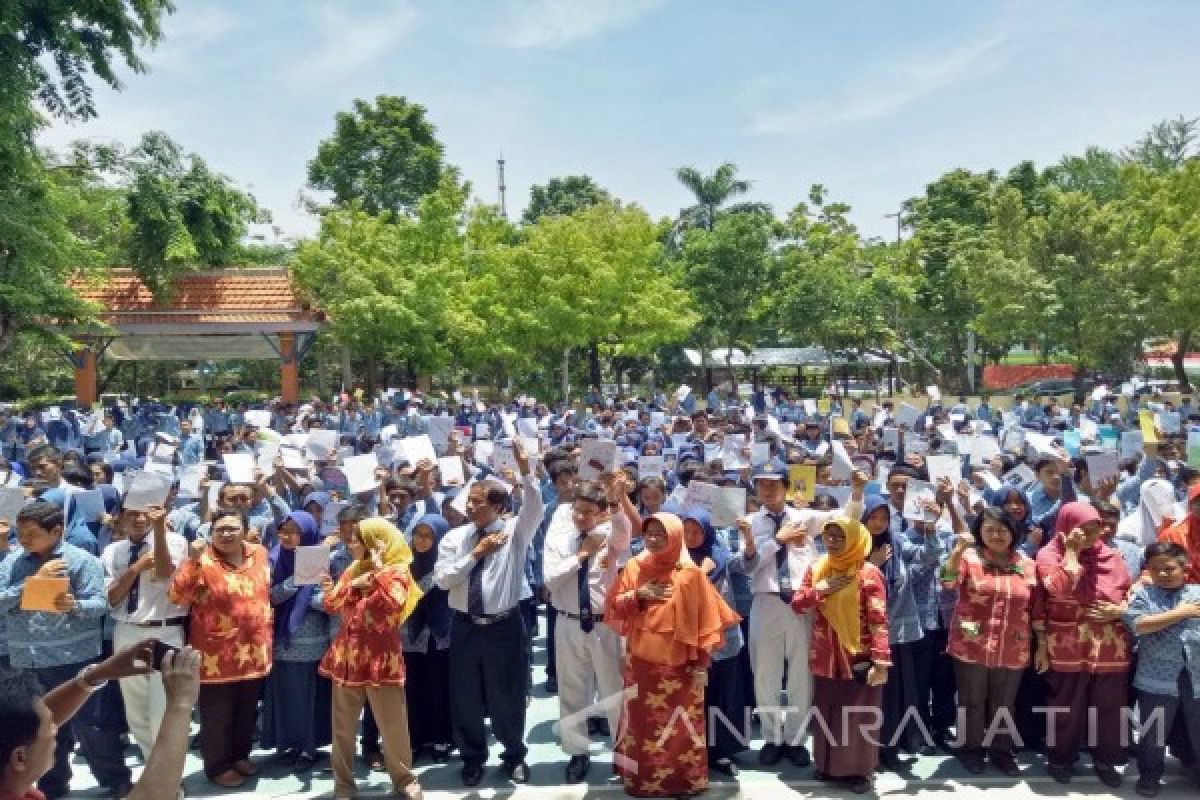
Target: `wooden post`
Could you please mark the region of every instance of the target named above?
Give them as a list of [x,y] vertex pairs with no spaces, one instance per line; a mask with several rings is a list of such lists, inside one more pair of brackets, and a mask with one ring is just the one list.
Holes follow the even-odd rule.
[[75,369],[75,390],[77,402],[80,408],[88,408],[97,401],[96,355],[90,346],[84,346],[75,351],[73,360]]
[[295,334],[291,333],[280,333],[279,338],[279,349],[281,356],[281,401],[286,404],[297,404],[299,399],[298,361],[296,349]]

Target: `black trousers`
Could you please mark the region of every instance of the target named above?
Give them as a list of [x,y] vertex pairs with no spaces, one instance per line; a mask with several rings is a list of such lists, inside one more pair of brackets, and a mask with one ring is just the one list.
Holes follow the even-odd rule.
[[236,761],[249,759],[258,711],[258,703],[263,679],[257,678],[220,684],[205,684],[201,686],[198,702],[200,717],[200,742],[205,774],[212,779],[231,769]]
[[954,661],[946,652],[948,641],[948,632],[945,628],[926,631],[923,638],[914,643],[914,662],[918,704],[922,721],[931,733],[945,732],[955,724],[957,713],[955,698],[956,690],[956,678]]
[[502,760],[507,764],[523,761],[528,750],[523,741],[526,715],[526,696],[528,677],[527,655],[528,637],[523,616],[518,612],[490,625],[476,625],[464,614],[455,614],[449,651],[450,715],[454,741],[466,765],[484,764],[488,752],[485,718],[490,718],[492,731],[503,747]]

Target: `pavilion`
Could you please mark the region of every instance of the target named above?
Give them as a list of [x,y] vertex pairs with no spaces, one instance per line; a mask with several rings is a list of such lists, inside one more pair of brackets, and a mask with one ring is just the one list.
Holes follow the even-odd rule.
[[285,267],[261,268],[228,268],[185,274],[176,279],[169,297],[158,301],[131,269],[115,268],[98,278],[79,278],[70,282],[83,299],[99,304],[98,325],[64,331],[78,344],[70,356],[75,372],[76,399],[82,407],[97,400],[97,360],[102,357],[125,361],[168,361],[277,360],[280,364],[282,401],[295,404],[299,397],[299,365],[326,318],[299,298]]

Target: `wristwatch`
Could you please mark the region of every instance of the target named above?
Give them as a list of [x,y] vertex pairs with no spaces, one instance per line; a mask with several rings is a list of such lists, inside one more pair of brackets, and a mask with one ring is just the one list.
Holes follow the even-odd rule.
[[97,666],[96,664],[89,664],[82,669],[77,675],[76,680],[80,686],[90,693],[98,690],[104,687],[109,682],[107,679],[95,684],[90,680],[90,676]]

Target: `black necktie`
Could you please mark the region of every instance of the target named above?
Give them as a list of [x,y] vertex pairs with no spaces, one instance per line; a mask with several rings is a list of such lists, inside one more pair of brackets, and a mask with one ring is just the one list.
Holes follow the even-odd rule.
[[[134,580],[127,596],[126,609],[127,613],[133,613],[137,610],[139,591],[140,573]],[[146,543],[145,539],[136,542],[131,539],[130,544],[129,568],[132,568],[139,558],[142,551]]]
[[[781,544],[775,555],[778,582],[780,587],[779,596],[785,603],[790,605],[793,595],[790,571],[788,564],[788,550],[786,544]],[[767,514],[773,523],[774,528],[772,535],[777,534],[781,527],[785,514],[779,514]]]
[[[485,615],[485,609],[482,577],[484,568],[490,553],[478,560],[469,573],[468,598],[468,612],[471,616],[480,617]],[[476,545],[487,534],[480,528],[476,535]]]
[[[594,627],[593,613],[591,606],[589,579],[591,557],[589,556],[581,563],[577,576],[577,585],[580,616],[580,628],[585,633],[590,633]],[[583,533],[579,542],[581,546],[587,537],[587,533]]]

